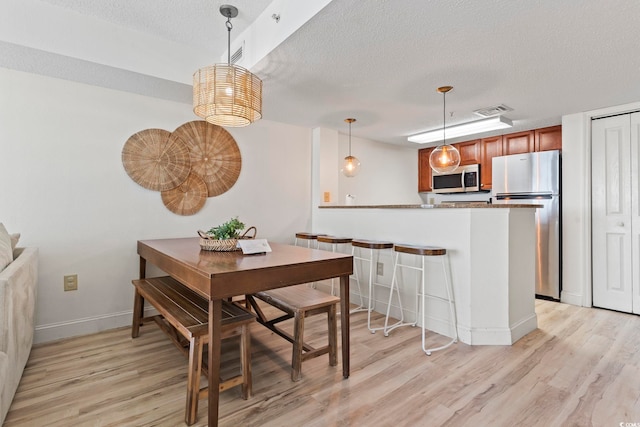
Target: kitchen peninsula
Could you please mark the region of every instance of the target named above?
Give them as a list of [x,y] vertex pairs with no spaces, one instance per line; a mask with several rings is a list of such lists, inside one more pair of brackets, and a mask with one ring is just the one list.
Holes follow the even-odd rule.
[[[314,209],[312,227],[314,232],[362,239],[387,240],[396,243],[431,245],[446,248],[449,254],[460,341],[472,345],[510,345],[538,327],[535,309],[535,205],[506,205],[479,203],[468,204],[404,205],[319,206]],[[448,336],[451,330],[444,305],[435,300],[427,306],[426,328]],[[405,273],[401,291],[405,316],[412,320],[415,315],[415,288],[418,278]],[[428,262],[427,283],[438,293],[443,292],[443,277],[438,264]],[[393,271],[391,256],[381,257],[383,274],[377,280],[389,286]],[[376,311],[384,312],[389,290],[379,286],[375,297]],[[392,305],[391,313],[396,317],[400,314],[396,304]],[[354,295],[350,301],[359,302],[359,295]],[[351,288],[352,292],[358,292],[355,283]],[[367,291],[364,281],[363,293]]]

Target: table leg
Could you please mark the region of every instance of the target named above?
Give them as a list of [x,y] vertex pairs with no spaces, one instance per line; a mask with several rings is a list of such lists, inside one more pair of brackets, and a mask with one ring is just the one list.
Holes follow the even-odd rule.
[[218,426],[219,406],[220,361],[221,351],[221,337],[220,332],[221,328],[222,308],[222,301],[219,299],[209,301],[209,326],[208,371],[208,426]]
[[140,257],[139,266],[139,278],[142,279],[146,278],[146,259],[142,257]]
[[[139,328],[142,323],[142,320],[144,316],[144,298],[135,290],[134,301],[133,318],[132,325],[132,338],[137,338],[139,335]],[[142,279],[146,278],[146,259],[140,256],[139,261],[139,278]]]
[[349,299],[349,275],[340,276],[340,294],[341,316],[341,328],[342,350],[342,355],[343,377],[348,378],[350,374],[350,335],[349,312],[350,308]]

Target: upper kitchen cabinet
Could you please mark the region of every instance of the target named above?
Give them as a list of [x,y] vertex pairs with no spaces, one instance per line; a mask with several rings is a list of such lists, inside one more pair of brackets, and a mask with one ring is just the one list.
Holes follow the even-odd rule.
[[480,140],[469,141],[455,144],[452,145],[458,149],[460,156],[460,165],[468,165],[477,164],[481,163],[481,159]]
[[432,173],[429,161],[430,154],[436,147],[432,147],[430,148],[420,149],[418,152],[418,192],[430,192],[432,189],[432,178]]
[[[549,127],[468,141],[453,144],[459,151],[461,159],[460,165],[480,164],[481,183],[480,190],[492,190],[492,158],[499,156],[539,151],[562,150],[562,125]],[[429,163],[429,157],[433,148],[419,149],[419,181],[418,186],[420,192],[430,192],[432,175]]]
[[480,160],[481,188],[483,190],[490,190],[492,187],[492,158],[503,155],[503,136],[495,136],[492,137],[481,139],[478,145],[480,149]]
[[562,150],[562,125],[548,127],[535,130],[535,151]]
[[535,131],[529,131],[514,133],[506,135],[503,135],[503,155],[521,154],[535,151]]

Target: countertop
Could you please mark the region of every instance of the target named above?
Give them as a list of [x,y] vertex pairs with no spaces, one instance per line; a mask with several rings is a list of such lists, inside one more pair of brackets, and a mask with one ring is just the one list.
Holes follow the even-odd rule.
[[491,204],[479,202],[471,202],[469,203],[457,203],[425,204],[409,204],[387,205],[322,205],[317,207],[324,209],[450,209],[473,208],[492,209],[499,208],[541,208],[543,205],[535,204]]

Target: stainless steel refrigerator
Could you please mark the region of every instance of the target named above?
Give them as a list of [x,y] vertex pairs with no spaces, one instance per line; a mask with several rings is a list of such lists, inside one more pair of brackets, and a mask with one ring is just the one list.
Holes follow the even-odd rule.
[[559,300],[561,287],[561,210],[560,151],[550,151],[520,154],[497,157],[493,158],[492,169],[492,202],[506,204],[538,204],[544,206],[536,210],[535,221],[537,240],[536,245],[536,295],[542,298]]

